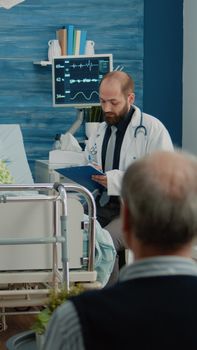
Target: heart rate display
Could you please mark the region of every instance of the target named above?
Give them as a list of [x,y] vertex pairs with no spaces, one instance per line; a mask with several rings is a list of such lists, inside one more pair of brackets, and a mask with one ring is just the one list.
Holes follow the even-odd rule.
[[70,107],[70,106],[83,108],[95,105],[99,105],[99,84],[102,77],[113,69],[112,56],[111,54],[104,54],[106,55],[82,56],[63,56],[53,59],[52,73],[53,91],[53,106],[66,107]]
[[73,69],[77,68],[75,69],[81,68],[79,69],[84,69],[85,66],[89,71],[91,71],[93,67],[97,67],[100,65],[96,64],[93,64],[90,59],[89,59],[87,63],[84,64],[80,63],[78,65],[74,63],[72,66]]

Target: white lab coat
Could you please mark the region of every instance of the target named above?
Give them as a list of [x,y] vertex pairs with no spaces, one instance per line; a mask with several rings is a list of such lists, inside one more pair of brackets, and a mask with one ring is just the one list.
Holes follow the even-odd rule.
[[[134,135],[136,128],[140,124],[141,112],[139,108],[135,106],[133,106],[135,109],[134,113],[125,133],[121,149],[120,156],[119,169],[110,170],[106,172],[108,188],[107,189],[108,195],[120,195],[121,182],[122,178],[124,172],[131,163],[140,158],[156,150],[173,150],[173,145],[169,134],[166,128],[159,120],[154,117],[147,114],[143,113],[143,121],[142,123],[145,127],[147,131],[146,137],[143,129],[139,129],[135,138]],[[107,125],[105,122],[102,122],[94,135],[91,136],[87,143],[86,148],[86,155],[101,166],[102,164],[101,157],[102,145],[105,132]],[[92,154],[96,152],[89,152],[92,148],[97,151],[96,154]]]

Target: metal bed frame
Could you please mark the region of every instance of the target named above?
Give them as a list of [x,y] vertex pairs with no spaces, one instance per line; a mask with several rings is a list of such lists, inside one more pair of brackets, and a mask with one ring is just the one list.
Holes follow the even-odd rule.
[[[8,195],[0,195],[0,211],[2,205],[11,202],[21,203],[28,202],[48,201],[52,202],[53,210],[53,226],[54,234],[50,236],[19,238],[7,238],[5,232],[5,237],[0,237],[0,246],[19,245],[53,244],[52,255],[52,269],[49,271],[42,271],[38,273],[33,271],[27,272],[7,271],[1,271],[0,265],[0,331],[7,329],[6,316],[20,313],[27,314],[34,314],[39,312],[39,307],[45,305],[51,288],[59,288],[60,285],[65,285],[68,291],[71,282],[83,282],[96,284],[96,271],[94,271],[95,246],[96,209],[93,195],[87,189],[81,186],[69,183],[57,183],[53,184],[49,183],[41,183],[43,184],[19,185],[21,184],[7,185],[0,185],[0,192],[25,191],[35,191],[46,192],[46,194],[25,195],[14,196]],[[67,228],[68,203],[67,196],[68,193],[77,194],[83,197],[87,203],[88,207],[88,235],[89,239],[87,265],[86,270],[76,271],[69,271],[68,247],[67,236],[68,235]],[[60,269],[58,265],[58,245],[61,245],[61,254],[62,268]],[[58,236],[58,222],[60,220],[60,233]],[[35,308],[35,310],[23,310],[28,307]],[[16,284],[18,288],[11,288]],[[19,308],[13,312],[12,308]],[[59,203],[61,208],[61,213],[59,210]]]

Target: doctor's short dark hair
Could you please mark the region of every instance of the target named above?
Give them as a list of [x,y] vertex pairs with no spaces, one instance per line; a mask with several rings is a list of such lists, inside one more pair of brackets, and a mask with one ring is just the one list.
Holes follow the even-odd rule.
[[159,151],[152,154],[134,163],[129,167],[124,175],[122,185],[122,200],[128,206],[129,214],[129,224],[132,231],[136,238],[145,244],[153,245],[164,250],[175,249],[192,241],[197,235],[197,158],[180,150],[176,150],[175,152]]

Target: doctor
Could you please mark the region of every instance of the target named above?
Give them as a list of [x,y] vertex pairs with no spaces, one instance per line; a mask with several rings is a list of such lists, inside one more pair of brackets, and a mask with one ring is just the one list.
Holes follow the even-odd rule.
[[[101,81],[99,92],[100,101],[103,112],[104,122],[100,124],[96,134],[91,136],[86,147],[89,159],[104,171],[104,175],[93,176],[93,180],[97,182],[103,186],[103,190],[96,199],[97,214],[97,218],[103,228],[104,227],[110,232],[117,252],[125,249],[119,217],[120,213],[120,191],[122,178],[125,171],[131,163],[147,154],[157,150],[173,150],[172,142],[169,133],[163,124],[157,119],[151,116],[141,112],[139,108],[134,105],[135,96],[134,91],[134,83],[132,77],[126,73],[121,71],[114,71],[105,75]],[[118,277],[118,255],[116,262],[109,284],[114,283]]]

